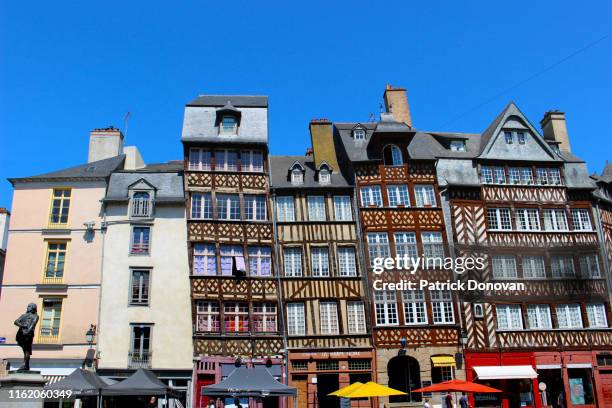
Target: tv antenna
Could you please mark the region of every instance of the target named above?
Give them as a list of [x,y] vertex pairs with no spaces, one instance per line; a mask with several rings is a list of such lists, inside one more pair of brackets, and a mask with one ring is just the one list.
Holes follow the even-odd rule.
[[129,121],[131,117],[132,113],[129,111],[125,114],[124,119],[124,138],[127,138]]

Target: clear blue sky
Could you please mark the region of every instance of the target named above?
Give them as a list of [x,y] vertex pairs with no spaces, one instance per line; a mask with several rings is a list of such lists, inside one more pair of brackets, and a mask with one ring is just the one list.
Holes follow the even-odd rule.
[[610,146],[612,113],[612,36],[539,76],[465,115],[461,114],[612,31],[612,1],[419,2],[413,1],[379,2],[343,1],[276,2],[254,1],[215,2],[203,0],[172,2],[161,1],[49,2],[2,1],[0,11],[0,206],[10,207],[11,185],[4,178],[36,174],[86,162],[89,129],[111,125],[122,127],[125,112],[133,112],[126,144],[137,145],[148,163],[181,158],[180,136],[184,103],[201,93],[265,94],[270,96],[270,143],[273,154],[302,154],[309,144],[308,123],[311,118],[326,117],[334,121],[367,120],[370,113],[378,113],[385,82],[407,87],[415,127],[424,130],[482,132],[509,100],[514,100],[536,126],[547,109],[565,110],[574,153],[588,160],[589,171],[601,171],[606,159],[612,159]]

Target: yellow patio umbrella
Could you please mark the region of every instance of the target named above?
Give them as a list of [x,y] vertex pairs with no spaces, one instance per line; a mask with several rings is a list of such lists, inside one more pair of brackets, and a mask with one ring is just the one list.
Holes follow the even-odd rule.
[[327,395],[330,396],[334,396],[343,397],[345,393],[349,393],[365,384],[358,381],[356,382],[331,393]]
[[378,384],[374,382],[368,382],[348,393],[346,393],[341,397],[348,398],[359,398],[376,397],[396,395],[406,395],[406,393],[395,389]]

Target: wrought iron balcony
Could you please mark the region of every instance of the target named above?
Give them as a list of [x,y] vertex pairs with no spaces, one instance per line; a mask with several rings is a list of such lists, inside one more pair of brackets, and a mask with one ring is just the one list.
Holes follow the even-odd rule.
[[151,368],[152,352],[148,351],[132,351],[128,353],[128,368]]

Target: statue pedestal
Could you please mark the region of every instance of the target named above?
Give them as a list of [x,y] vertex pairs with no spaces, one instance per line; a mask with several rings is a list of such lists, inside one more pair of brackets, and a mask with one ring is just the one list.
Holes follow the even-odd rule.
[[10,371],[8,375],[0,377],[0,406],[8,408],[42,408],[44,400],[41,398],[25,398],[30,396],[23,393],[22,390],[27,390],[42,391],[46,381],[38,371],[15,370],[17,371]]

